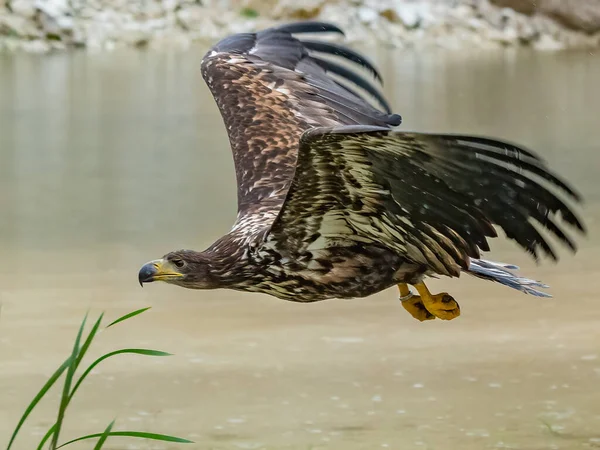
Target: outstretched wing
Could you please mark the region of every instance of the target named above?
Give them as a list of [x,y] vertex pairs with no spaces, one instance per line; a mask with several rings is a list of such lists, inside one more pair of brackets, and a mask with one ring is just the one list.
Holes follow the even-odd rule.
[[479,250],[489,250],[487,238],[496,236],[495,224],[537,259],[540,250],[555,260],[557,256],[538,228],[544,228],[574,251],[576,246],[557,223],[557,214],[568,225],[582,231],[583,227],[579,219],[558,195],[558,191],[576,201],[580,200],[577,193],[551,173],[542,160],[531,152],[508,143],[480,137],[399,132],[377,127],[350,126],[309,130],[302,136],[297,169],[285,204],[267,237],[266,244],[285,256],[300,257],[303,253],[332,246],[346,246],[369,242],[384,245],[439,274],[455,276],[469,265],[469,258],[479,258]]
[[[378,71],[361,55],[335,44],[316,41],[299,41],[292,34],[303,33],[342,32],[339,28],[325,23],[303,22],[265,30],[258,33],[238,34],[222,40],[207,53],[202,62],[202,74],[216,101],[225,122],[233,154],[238,188],[238,219],[233,228],[251,234],[270,226],[282,205],[294,174],[300,137],[304,131],[312,127],[360,124],[389,127],[400,124],[400,116],[389,113],[389,107],[375,86],[360,75],[334,62],[318,57],[314,53],[333,55],[362,66],[379,79]],[[367,100],[371,97],[377,101],[382,109],[377,108]]]

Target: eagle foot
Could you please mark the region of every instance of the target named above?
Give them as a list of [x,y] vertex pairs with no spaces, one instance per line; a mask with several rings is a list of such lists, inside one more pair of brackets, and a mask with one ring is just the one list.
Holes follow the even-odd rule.
[[439,294],[431,295],[430,298],[423,301],[425,308],[433,315],[443,320],[451,320],[460,316],[460,308],[458,304],[454,299],[454,298],[447,293],[441,293]]
[[423,302],[420,296],[416,295],[412,295],[410,298],[405,300],[401,298],[401,303],[405,310],[410,314],[416,319],[420,321],[432,320],[436,318],[436,317],[428,311]]
[[414,285],[420,295],[413,295],[406,284],[402,283],[398,285],[401,295],[400,299],[404,308],[415,318],[420,321],[431,320],[437,318],[444,320],[452,320],[460,315],[460,307],[453,297],[447,293],[431,294],[425,284],[421,283]]

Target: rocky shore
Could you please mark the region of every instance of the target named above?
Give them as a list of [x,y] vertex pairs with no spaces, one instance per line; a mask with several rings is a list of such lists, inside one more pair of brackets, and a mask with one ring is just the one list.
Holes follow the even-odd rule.
[[572,48],[595,48],[600,46],[600,0],[220,0],[0,0],[0,49],[39,52],[82,46],[91,50],[109,50],[119,46],[128,46],[164,48],[185,47],[196,41],[212,41],[232,33],[261,29],[277,23],[301,19],[326,20],[342,26],[347,32],[346,41],[376,43],[398,47],[415,46],[434,46],[460,49],[477,47],[528,46],[545,50]]

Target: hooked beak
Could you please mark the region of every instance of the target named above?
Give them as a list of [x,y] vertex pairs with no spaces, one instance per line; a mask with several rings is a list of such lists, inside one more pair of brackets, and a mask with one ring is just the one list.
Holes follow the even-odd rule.
[[170,262],[163,259],[157,259],[159,260],[154,260],[147,263],[140,269],[138,276],[139,283],[143,288],[143,283],[149,283],[155,281],[167,281],[185,276],[179,272]]

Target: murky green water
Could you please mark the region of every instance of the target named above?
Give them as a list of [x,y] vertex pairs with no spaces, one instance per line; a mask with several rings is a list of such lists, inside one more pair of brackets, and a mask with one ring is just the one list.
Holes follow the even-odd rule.
[[[180,247],[202,249],[228,230],[235,217],[235,179],[225,131],[211,96],[199,75],[202,48],[190,52],[165,54],[126,52],[104,54],[0,55],[0,411],[0,442],[5,441],[28,400],[67,354],[79,322],[87,310],[113,317],[150,304],[154,309],[127,325],[101,334],[95,353],[126,346],[146,346],[176,353],[169,361],[126,357],[107,363],[89,380],[75,405],[64,437],[101,430],[116,414],[119,426],[188,436],[198,442],[191,448],[346,449],[567,449],[600,447],[600,266],[598,262],[600,205],[600,54],[578,53],[552,54],[505,51],[467,54],[366,49],[382,69],[391,104],[404,116],[404,129],[486,134],[520,142],[535,150],[586,196],[584,215],[590,234],[575,257],[563,250],[560,264],[536,266],[510,243],[495,242],[493,258],[520,264],[526,274],[552,284],[554,299],[541,301],[476,279],[438,280],[432,285],[449,290],[460,302],[464,315],[452,322],[417,323],[402,310],[391,290],[361,301],[297,305],[258,295],[227,292],[193,292],[158,284],[140,290],[136,277],[140,263]],[[53,397],[33,417],[18,448],[31,449],[53,420]],[[131,444],[115,440],[111,448],[180,448],[157,444]]]

